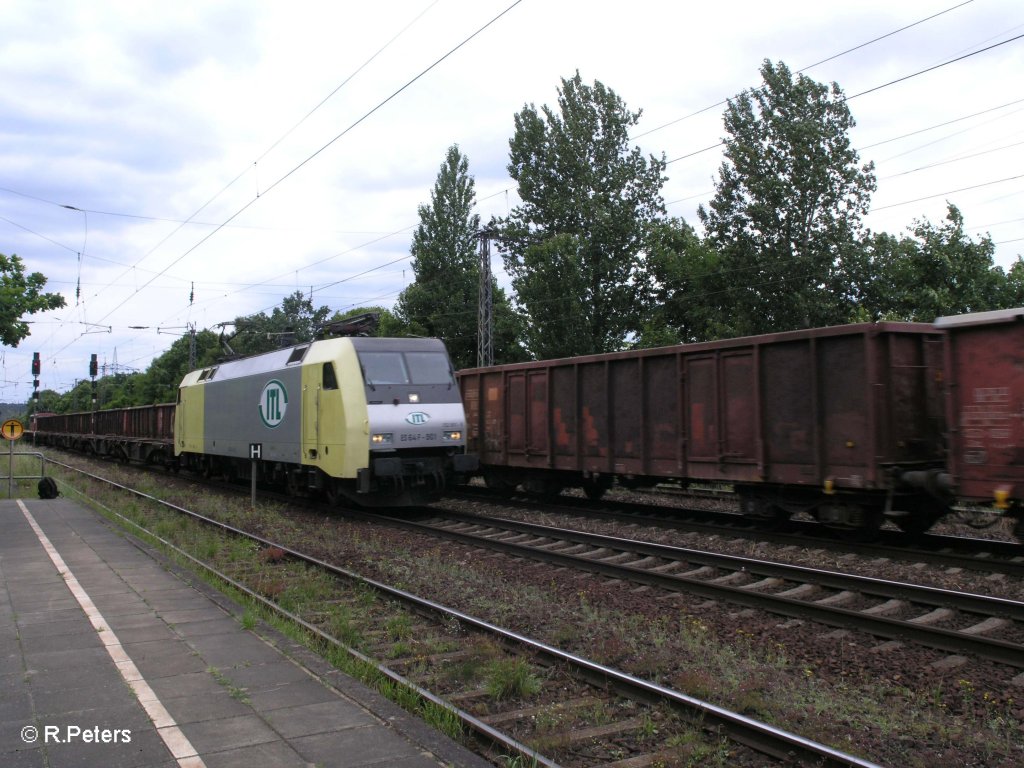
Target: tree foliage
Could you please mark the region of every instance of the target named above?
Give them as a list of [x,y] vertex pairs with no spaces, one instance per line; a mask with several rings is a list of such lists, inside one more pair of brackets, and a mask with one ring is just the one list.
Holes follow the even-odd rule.
[[[411,249],[415,281],[402,292],[396,304],[396,315],[405,323],[410,334],[440,338],[444,341],[456,368],[472,367],[477,363],[477,326],[480,276],[479,245],[480,216],[472,212],[475,205],[474,178],[468,173],[468,160],[454,144],[448,151],[430,195],[431,203],[418,208],[420,222],[414,234]],[[516,319],[504,292],[492,278],[493,343],[496,362],[510,362],[521,357],[517,342]]]
[[[153,360],[142,378],[135,401],[126,404],[136,405],[172,402],[176,400],[178,387],[187,372],[211,365],[224,354],[217,334],[205,329],[196,333],[194,339],[188,335],[174,341],[168,350]],[[193,344],[195,352],[195,361],[191,362]],[[103,402],[110,403],[116,402],[113,398]],[[108,407],[121,407],[112,404]]]
[[643,320],[646,274],[644,253],[652,224],[665,213],[661,195],[665,159],[645,158],[637,147],[629,148],[629,129],[636,125],[641,112],[631,112],[615,92],[599,82],[585,86],[578,72],[573,78],[561,80],[557,108],[526,106],[515,117],[515,133],[510,142],[509,173],[517,183],[521,202],[506,219],[497,221],[506,270],[511,276],[517,302],[527,317],[525,336],[530,353],[544,358],[603,352],[621,348],[629,332],[637,330]]
[[720,168],[715,195],[708,207],[697,210],[710,246],[721,253],[721,278],[717,291],[726,291],[719,322],[723,334],[741,335],[839,323],[850,319],[856,299],[849,291],[850,273],[859,262],[861,221],[876,185],[872,164],[860,165],[847,133],[855,124],[838,85],[824,86],[802,75],[793,76],[785,64],[765,61],[761,69],[764,85],[729,100],[725,115],[725,159]]
[[722,278],[720,254],[706,244],[689,225],[677,218],[658,223],[653,229],[648,254],[650,314],[638,337],[638,346],[649,347],[694,342],[725,336],[729,330],[722,321],[727,317],[729,291]]
[[262,353],[299,343],[313,340],[317,332],[324,324],[330,314],[328,307],[314,308],[312,299],[306,297],[300,290],[283,299],[280,306],[274,308],[269,316],[264,312],[237,318],[234,323],[236,333],[229,338],[229,343],[234,352],[240,355],[249,355]]
[[994,245],[988,236],[975,243],[963,230],[963,217],[956,205],[948,204],[945,222],[940,226],[923,219],[916,221],[911,229],[912,236],[896,237],[886,233],[875,234],[869,241],[861,307],[867,320],[885,319],[931,322],[938,316],[983,311],[1017,305],[1013,287],[1002,269],[994,264]]
[[22,340],[29,335],[29,325],[21,318],[38,312],[61,308],[66,304],[64,298],[60,294],[43,292],[47,279],[42,273],[36,272],[25,275],[23,262],[17,255],[7,256],[0,254],[0,341],[4,346],[17,347]]

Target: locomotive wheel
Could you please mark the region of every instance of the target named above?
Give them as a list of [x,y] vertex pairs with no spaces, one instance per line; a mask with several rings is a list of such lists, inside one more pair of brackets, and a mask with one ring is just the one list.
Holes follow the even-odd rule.
[[324,482],[324,494],[327,501],[332,507],[341,507],[346,498],[341,489],[340,482],[337,478],[327,477]]

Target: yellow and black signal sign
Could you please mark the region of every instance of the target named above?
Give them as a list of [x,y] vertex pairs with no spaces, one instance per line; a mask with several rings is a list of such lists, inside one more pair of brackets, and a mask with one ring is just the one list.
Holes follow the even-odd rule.
[[12,441],[20,439],[24,432],[24,428],[21,422],[15,419],[9,419],[4,422],[0,428],[3,438]]

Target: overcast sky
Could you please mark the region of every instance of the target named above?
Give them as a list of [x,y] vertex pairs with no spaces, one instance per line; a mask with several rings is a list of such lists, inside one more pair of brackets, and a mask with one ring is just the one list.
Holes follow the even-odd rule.
[[192,323],[200,329],[273,307],[298,289],[334,311],[375,304],[390,306],[413,277],[408,256],[411,235],[449,145],[457,143],[468,158],[483,221],[518,203],[506,166],[514,114],[526,104],[555,105],[560,78],[579,72],[587,84],[598,79],[643,113],[634,141],[646,152],[669,159],[664,196],[669,214],[697,226],[696,206],[710,199],[721,158],[723,100],[759,83],[758,69],[766,57],[844,89],[857,124],[852,136],[863,162],[874,161],[879,182],[868,227],[900,235],[921,216],[941,224],[947,199],[962,209],[970,235],[991,234],[1000,266],[1008,267],[1024,249],[1024,37],[1024,5],[1018,0],[947,0],[688,3],[650,0],[617,3],[583,0],[508,0],[393,0],[389,2],[36,2],[0,0],[0,253],[18,255],[68,300],[66,309],[33,316],[32,333],[17,349],[0,348],[0,401],[25,402],[32,390],[30,359],[37,350],[43,358],[42,387],[64,391],[86,376],[91,352],[109,369],[142,370]]

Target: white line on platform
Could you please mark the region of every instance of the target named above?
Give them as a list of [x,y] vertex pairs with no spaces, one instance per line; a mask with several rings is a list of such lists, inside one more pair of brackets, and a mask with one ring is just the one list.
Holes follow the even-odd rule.
[[17,503],[49,557],[86,614],[125,681],[133,691],[163,740],[181,768],[205,768],[205,763],[159,700],[123,647],[115,634],[56,549],[42,530],[20,498]]

